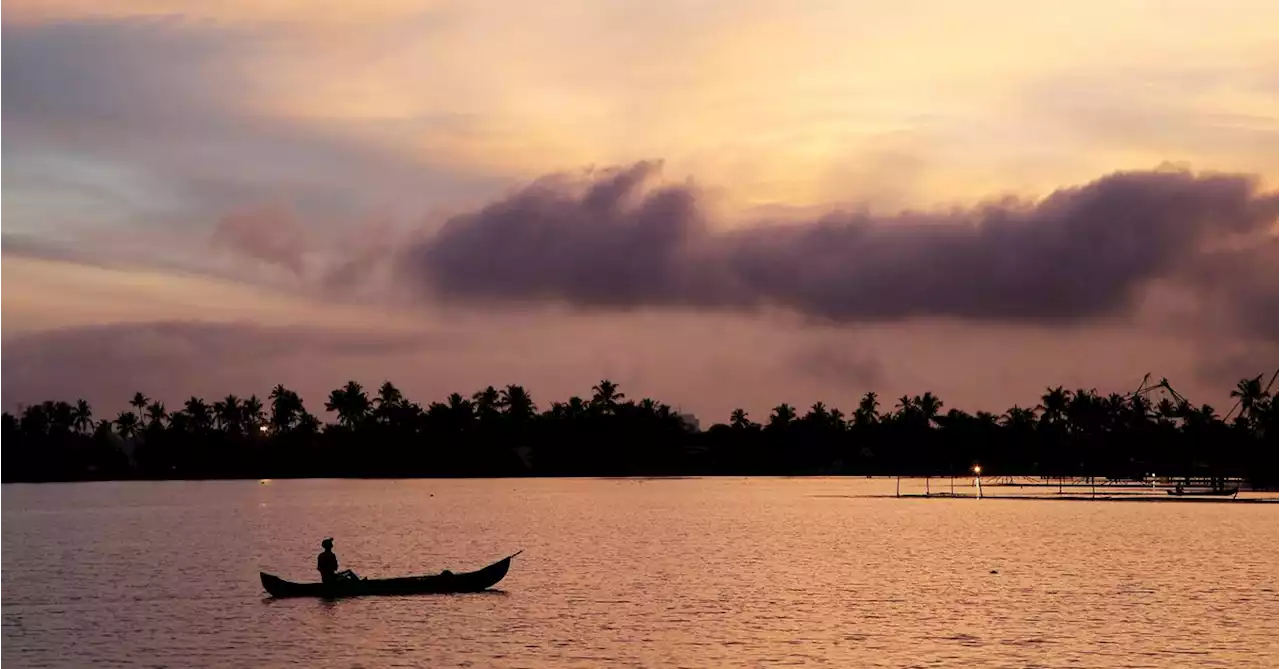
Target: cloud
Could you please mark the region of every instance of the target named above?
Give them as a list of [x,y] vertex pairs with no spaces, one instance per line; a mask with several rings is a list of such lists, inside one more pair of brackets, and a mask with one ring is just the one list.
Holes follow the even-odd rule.
[[107,5],[89,0],[16,0],[8,11],[13,16],[8,21],[22,23],[125,15],[139,17],[171,17],[179,15],[190,20],[223,25],[278,23],[294,26],[337,27],[350,30],[352,26],[372,22],[401,21],[426,13],[434,3],[417,0],[377,0],[360,4],[358,8],[346,2],[304,0],[226,0],[210,3],[175,3],[169,0],[124,0]]
[[6,87],[2,116],[7,129],[5,155],[11,162],[13,198],[5,198],[6,223],[39,231],[89,223],[121,229],[132,225],[164,230],[185,226],[208,230],[224,214],[263,201],[286,203],[299,217],[329,225],[381,213],[404,215],[454,197],[475,197],[491,185],[490,179],[423,163],[405,137],[449,120],[426,118],[408,128],[393,123],[390,129],[330,119],[323,114],[307,119],[276,107],[290,59],[276,57],[287,34],[247,24],[216,25],[169,15],[3,25]]
[[[1256,333],[1275,337],[1275,315],[1256,317],[1256,308],[1275,303],[1277,193],[1261,191],[1255,178],[1234,174],[1195,174],[1177,168],[1113,173],[1081,186],[1063,188],[1036,202],[1004,199],[947,211],[903,213],[895,216],[837,213],[817,218],[730,229],[714,227],[700,211],[698,190],[689,185],[655,185],[658,163],[641,163],[580,178],[550,177],[472,213],[454,217],[434,236],[411,247],[402,261],[405,273],[435,296],[454,300],[563,303],[595,309],[667,305],[747,311],[778,307],[835,323],[884,322],[936,317],[985,322],[1067,324],[1097,321],[1131,312],[1152,282],[1167,281],[1199,296],[1220,299],[1233,317],[1272,323]],[[1237,250],[1214,250],[1226,238]]]
[[87,253],[73,245],[54,242],[24,234],[0,233],[0,251],[5,257],[33,259],[72,263],[96,267],[106,267],[107,265],[102,258]]
[[353,360],[374,355],[403,357],[446,344],[438,335],[376,332],[305,327],[264,326],[243,322],[162,321],[62,328],[14,337],[4,342],[3,388],[7,406],[56,399],[88,398],[97,405],[117,405],[137,391],[175,403],[193,394],[223,392],[263,392],[279,381],[302,381],[321,388],[315,377],[332,372],[326,382],[339,383],[334,365],[351,365]]
[[264,263],[281,266],[300,276],[304,270],[304,258],[310,244],[307,232],[291,211],[278,205],[237,212],[223,217],[215,228],[212,241],[216,247],[223,247]]

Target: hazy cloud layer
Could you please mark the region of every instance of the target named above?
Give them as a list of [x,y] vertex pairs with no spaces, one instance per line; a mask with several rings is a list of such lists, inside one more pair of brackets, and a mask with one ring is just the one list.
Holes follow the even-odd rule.
[[225,216],[218,222],[213,235],[214,246],[225,248],[258,261],[279,266],[299,275],[304,271],[304,257],[310,244],[310,240],[304,227],[290,211],[281,207],[263,207],[258,209],[246,210]]
[[404,136],[437,122],[432,118],[376,124],[340,123],[323,116],[308,119],[274,110],[277,87],[267,75],[278,70],[282,36],[252,25],[217,25],[175,17],[123,17],[3,26],[6,86],[2,117],[7,127],[5,157],[13,159],[6,171],[6,223],[39,231],[112,225],[116,230],[187,227],[207,231],[224,215],[265,201],[286,203],[310,223],[337,226],[386,209],[406,215],[450,197],[477,197],[492,186],[488,179],[419,161],[407,151]]
[[6,407],[16,402],[36,402],[44,399],[86,397],[97,403],[117,405],[138,390],[175,402],[192,394],[220,392],[263,392],[277,381],[268,371],[291,370],[288,376],[307,375],[313,370],[351,363],[353,359],[371,355],[409,355],[443,343],[430,338],[414,335],[357,330],[347,331],[309,327],[274,327],[246,323],[171,321],[76,327],[39,332],[10,339],[4,343],[5,363],[2,370]]
[[559,177],[545,179],[471,214],[453,218],[434,236],[408,251],[407,270],[438,296],[462,300],[557,301],[592,308],[674,305],[745,310],[776,306],[834,322],[874,322],[930,317],[1043,324],[1081,322],[1122,314],[1133,307],[1143,288],[1154,281],[1169,281],[1200,296],[1222,301],[1233,319],[1247,321],[1256,334],[1276,336],[1276,239],[1270,231],[1277,219],[1277,193],[1260,191],[1254,179],[1241,175],[1199,175],[1177,170],[1118,172],[1079,187],[1063,188],[1036,202],[1004,200],[943,212],[910,212],[890,217],[836,213],[820,218],[724,230],[710,225],[699,210],[697,190],[687,185],[651,185],[657,165],[643,162],[580,182]]

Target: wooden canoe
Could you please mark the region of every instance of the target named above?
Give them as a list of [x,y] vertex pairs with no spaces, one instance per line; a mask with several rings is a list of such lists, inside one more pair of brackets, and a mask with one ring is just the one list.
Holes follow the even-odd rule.
[[437,594],[477,592],[485,590],[495,585],[504,578],[509,569],[511,560],[521,553],[518,552],[477,571],[379,579],[366,579],[339,581],[328,584],[318,582],[310,583],[294,583],[264,572],[259,572],[263,587],[273,597],[314,597],[331,598],[359,596]]

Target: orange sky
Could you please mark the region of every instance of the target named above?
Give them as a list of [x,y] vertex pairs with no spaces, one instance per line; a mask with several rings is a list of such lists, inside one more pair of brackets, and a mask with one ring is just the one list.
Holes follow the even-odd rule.
[[[1028,404],[1046,383],[1135,386],[1147,370],[1165,374],[1219,402],[1224,378],[1273,369],[1275,342],[1207,341],[1202,333],[1154,328],[1139,312],[1071,328],[935,321],[817,327],[781,314],[714,314],[696,309],[567,314],[538,305],[452,310],[361,286],[316,286],[308,278],[212,244],[213,230],[230,215],[274,207],[289,213],[262,226],[296,225],[312,246],[306,268],[358,255],[376,264],[408,230],[427,235],[449,216],[483,206],[548,173],[661,160],[663,181],[696,183],[711,225],[733,229],[763,218],[784,222],[839,207],[876,213],[970,205],[1011,195],[1033,199],[1122,170],[1149,170],[1165,163],[1255,175],[1265,190],[1277,187],[1278,46],[1275,2],[1086,2],[1049,5],[1008,0],[865,2],[477,2],[377,0],[368,3],[31,0],[5,3],[6,67],[3,304],[6,353],[52,329],[179,320],[446,337],[455,344],[369,351],[305,371],[287,360],[209,361],[209,367],[245,367],[224,381],[266,385],[224,389],[198,366],[171,376],[151,370],[136,381],[174,387],[197,379],[213,392],[264,392],[275,374],[320,387],[357,375],[371,385],[394,373],[428,394],[515,381],[556,396],[609,374],[697,411],[720,415],[740,403],[759,413],[778,401],[851,405],[859,390],[944,392],[962,406]],[[26,364],[4,377],[4,406],[37,400],[36,391],[107,396],[130,377],[65,388],[57,374]]]

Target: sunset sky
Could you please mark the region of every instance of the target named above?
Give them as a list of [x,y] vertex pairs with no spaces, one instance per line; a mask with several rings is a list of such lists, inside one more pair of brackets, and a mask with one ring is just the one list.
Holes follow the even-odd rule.
[[659,397],[712,423],[741,405],[760,421],[777,402],[854,407],[862,392],[877,390],[888,407],[900,394],[934,391],[949,408],[1001,410],[1015,403],[1031,407],[1049,384],[1131,392],[1150,371],[1196,401],[1221,405],[1235,380],[1277,368],[1278,9],[1275,0],[1058,2],[917,0],[764,2],[756,0],[335,1],[331,0],[16,0],[3,7],[3,406],[85,396],[106,415],[139,390],[174,407],[188,396],[265,395],[276,382],[298,389],[316,413],[329,389],[353,378],[370,387],[389,378],[420,403],[490,385],[523,384],[542,407],[610,377],[631,397]]

